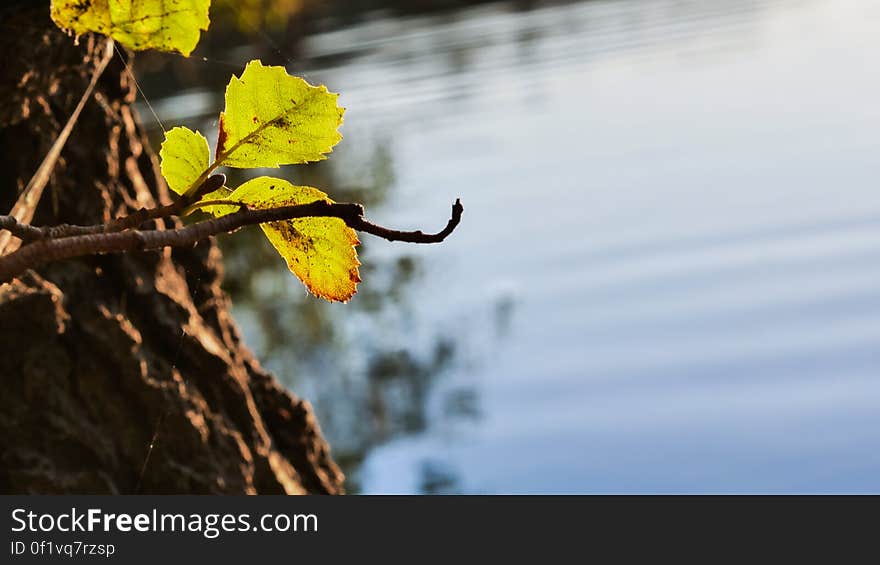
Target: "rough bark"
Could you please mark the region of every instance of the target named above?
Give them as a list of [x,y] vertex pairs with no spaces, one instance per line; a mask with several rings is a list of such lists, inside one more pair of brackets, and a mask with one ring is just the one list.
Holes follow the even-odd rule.
[[[0,288],[0,492],[13,493],[340,493],[343,477],[332,460],[309,404],[289,394],[260,366],[243,344],[228,310],[229,300],[220,288],[222,265],[220,252],[212,242],[193,248],[86,258],[49,264]],[[50,146],[84,90],[103,49],[103,37],[83,37],[78,44],[55,28],[48,17],[48,2],[28,2],[0,13],[0,48],[6,60],[0,67],[0,209],[8,210]],[[35,216],[34,224],[102,222],[142,206],[168,202],[168,193],[158,173],[157,161],[131,104],[136,92],[118,56],[104,74],[69,140]],[[159,433],[145,467],[144,463],[157,428]]]

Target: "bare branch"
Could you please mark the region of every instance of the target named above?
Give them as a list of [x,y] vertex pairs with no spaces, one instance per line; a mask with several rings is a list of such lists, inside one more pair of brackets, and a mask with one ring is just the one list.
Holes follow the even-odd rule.
[[426,234],[421,231],[401,231],[388,229],[370,222],[363,217],[364,209],[360,204],[317,201],[307,204],[267,209],[250,209],[243,207],[237,212],[224,216],[195,223],[188,226],[172,230],[131,230],[112,233],[94,233],[57,238],[44,238],[25,246],[6,256],[0,257],[0,283],[9,281],[22,274],[27,270],[48,262],[88,255],[156,249],[167,247],[190,246],[210,236],[235,231],[243,226],[308,217],[339,217],[351,228],[393,241],[417,243],[439,243],[452,233],[460,222],[463,211],[460,201],[456,200],[452,208],[452,215],[444,229],[434,234]]
[[439,232],[432,234],[426,234],[421,231],[401,231],[389,229],[370,222],[363,217],[363,208],[359,215],[348,218],[343,218],[348,226],[356,230],[374,235],[390,241],[394,241],[425,244],[442,242],[445,238],[453,232],[460,222],[463,211],[463,206],[458,198],[452,206],[452,214],[445,227]]

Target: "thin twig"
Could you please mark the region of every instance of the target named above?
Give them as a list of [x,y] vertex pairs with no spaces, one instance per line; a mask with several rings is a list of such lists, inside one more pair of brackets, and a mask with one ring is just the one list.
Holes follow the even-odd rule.
[[426,234],[419,230],[415,231],[405,231],[393,230],[370,222],[363,217],[363,209],[359,204],[360,213],[355,216],[343,218],[348,226],[353,229],[392,241],[425,244],[442,242],[445,238],[453,232],[460,222],[463,211],[463,206],[458,198],[452,206],[452,214],[446,226],[439,232],[432,234]]
[[[43,191],[49,180],[52,172],[64,146],[86,103],[89,99],[99,79],[113,56],[114,40],[108,38],[104,55],[94,70],[89,84],[70,117],[35,173],[19,196],[15,204],[10,212],[10,216],[20,223],[29,223],[33,217],[36,207],[42,196]],[[0,255],[13,252],[17,247],[19,242],[10,240],[11,233],[0,233]]]
[[42,239],[0,258],[0,283],[8,282],[30,269],[49,262],[81,256],[120,252],[159,249],[167,247],[190,246],[213,235],[232,232],[244,226],[308,217],[339,217],[351,228],[393,241],[417,243],[439,243],[452,233],[461,220],[463,207],[457,199],[452,208],[452,215],[444,229],[434,234],[426,234],[421,231],[401,231],[389,229],[370,222],[363,217],[364,209],[360,204],[317,201],[307,204],[266,209],[250,209],[243,207],[237,212],[218,218],[203,221],[173,230],[131,230],[112,233],[102,233],[56,238]]
[[100,224],[84,226],[67,224],[43,227],[35,227],[19,222],[12,216],[0,216],[0,229],[8,230],[16,237],[27,243],[47,239],[55,239],[68,237],[117,232],[139,227],[147,221],[179,215],[201,197],[220,188],[225,184],[226,178],[222,173],[210,177],[191,195],[183,196],[171,204],[150,208],[142,208],[126,216],[117,218],[105,224]]
[[46,236],[46,228],[35,227],[28,224],[20,223],[13,215],[0,216],[0,229],[9,231],[11,235],[20,239],[25,242],[34,241],[42,239]]

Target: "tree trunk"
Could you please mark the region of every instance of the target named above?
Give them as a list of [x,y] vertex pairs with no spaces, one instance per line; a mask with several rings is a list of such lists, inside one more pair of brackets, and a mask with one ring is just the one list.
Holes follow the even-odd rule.
[[[14,493],[341,493],[343,477],[331,458],[309,404],[290,395],[258,363],[244,346],[228,311],[229,299],[220,289],[223,262],[214,241],[193,248],[103,256],[53,263],[0,288],[0,492]],[[50,22],[48,3],[30,1],[0,9],[0,47],[6,61],[0,67],[0,209],[9,210],[72,112],[105,48],[105,38],[84,36],[77,45]],[[119,56],[107,68],[74,129],[37,210],[33,224],[100,223],[137,208],[170,201],[154,155],[131,105],[137,92]]]

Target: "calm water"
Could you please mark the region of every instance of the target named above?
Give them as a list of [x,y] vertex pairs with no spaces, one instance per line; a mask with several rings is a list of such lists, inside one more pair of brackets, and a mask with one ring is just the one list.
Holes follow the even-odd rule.
[[[521,11],[499,4],[428,17],[375,19],[306,38],[290,69],[343,94],[345,140],[327,163],[302,174],[333,194],[364,196],[373,219],[399,227],[441,227],[456,196],[466,207],[464,223],[444,245],[418,247],[367,241],[365,286],[350,306],[326,305],[308,298],[269,253],[263,270],[235,283],[236,251],[228,241],[236,313],[254,349],[294,390],[316,402],[322,423],[357,487],[367,492],[645,492],[880,491],[880,121],[880,3],[869,0],[585,1]],[[195,91],[156,104],[166,122],[187,115],[216,112],[220,103]]]

